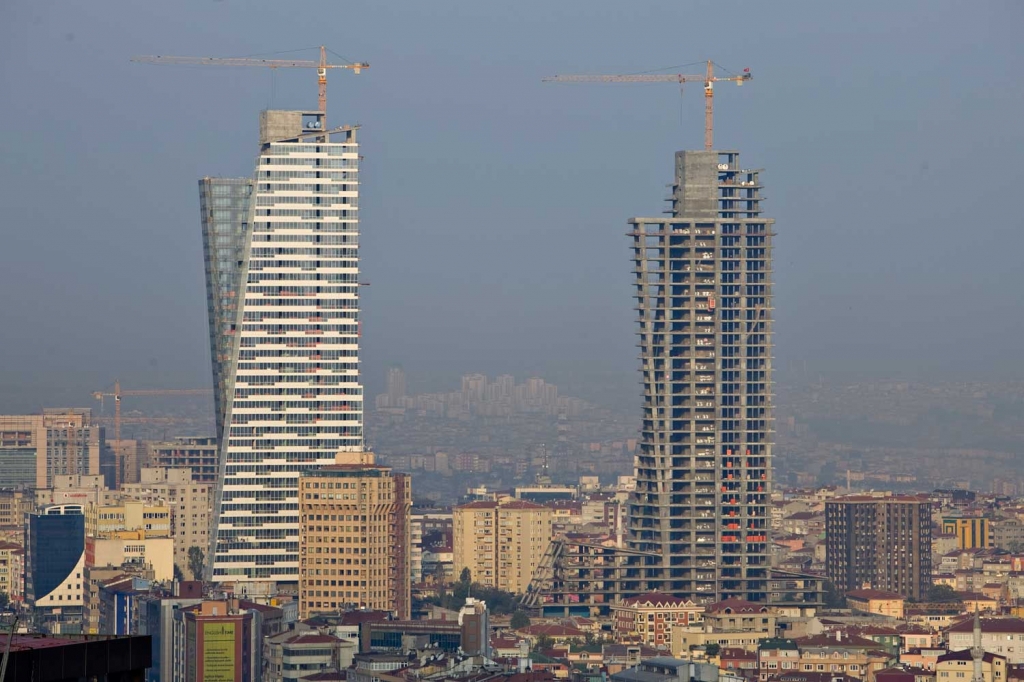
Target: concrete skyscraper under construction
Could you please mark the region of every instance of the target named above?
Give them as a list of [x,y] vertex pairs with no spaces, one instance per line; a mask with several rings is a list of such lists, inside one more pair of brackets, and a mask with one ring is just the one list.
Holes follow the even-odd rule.
[[769,558],[769,503],[772,485],[772,244],[774,220],[762,216],[760,171],[742,167],[737,151],[678,151],[668,217],[636,218],[629,220],[643,392],[643,418],[635,462],[636,487],[629,497],[626,535],[616,547],[600,539],[560,538],[552,542],[522,602],[546,615],[607,613],[610,603],[649,592],[660,592],[706,604],[732,598],[800,608],[820,603],[823,585],[819,577],[771,569]]
[[688,596],[701,603],[735,597],[759,602],[767,599],[769,574],[768,539],[772,428],[772,220],[762,216],[759,171],[742,169],[737,151],[688,151],[677,153],[670,218],[637,218],[630,220],[643,392],[643,420],[635,467],[637,485],[628,505],[628,547],[642,553],[624,574],[623,590],[654,590]]

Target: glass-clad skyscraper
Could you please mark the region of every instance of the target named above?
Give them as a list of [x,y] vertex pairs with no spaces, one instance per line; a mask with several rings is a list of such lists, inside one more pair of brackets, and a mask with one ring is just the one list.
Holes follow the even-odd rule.
[[[324,116],[318,112],[264,111],[260,120],[260,152],[248,208],[248,228],[243,220],[239,231],[225,223],[225,234],[206,228],[206,239],[225,237],[222,253],[207,244],[207,256],[236,254],[237,273],[232,276],[230,265],[207,268],[208,276],[224,275],[224,282],[211,285],[211,349],[226,358],[214,371],[223,377],[222,477],[218,492],[213,553],[213,579],[249,582],[297,583],[299,542],[298,479],[300,473],[318,465],[335,463],[335,453],[362,451],[362,392],[358,363],[358,147],[353,126],[326,131]],[[244,190],[242,180],[228,192],[240,207]],[[238,243],[227,237],[242,234]],[[236,301],[233,321],[230,301]]]
[[39,512],[26,515],[26,540],[25,595],[27,605],[31,607],[35,626],[49,632],[80,632],[84,601],[83,576],[86,557],[85,519],[82,504],[51,505]]
[[245,254],[253,181],[249,178],[223,178],[207,177],[199,180],[201,220],[206,279],[212,367],[215,393],[216,433],[221,436],[228,399],[227,388],[231,374],[233,327],[236,321],[240,270]]

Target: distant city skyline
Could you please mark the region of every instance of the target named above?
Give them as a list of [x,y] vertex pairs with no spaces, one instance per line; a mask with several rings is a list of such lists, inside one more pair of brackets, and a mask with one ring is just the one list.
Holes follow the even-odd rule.
[[590,405],[584,400],[559,394],[559,387],[533,375],[520,384],[512,374],[497,375],[492,382],[487,375],[479,373],[461,375],[461,389],[456,391],[407,394],[406,373],[400,366],[391,366],[387,373],[387,391],[376,396],[374,403],[377,410],[415,410],[438,416],[450,416],[464,412],[484,416],[499,416],[522,412],[535,412],[576,416]]

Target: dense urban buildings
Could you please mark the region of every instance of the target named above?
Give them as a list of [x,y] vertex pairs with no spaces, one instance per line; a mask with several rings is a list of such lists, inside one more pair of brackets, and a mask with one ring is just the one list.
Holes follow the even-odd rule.
[[453,572],[458,577],[464,569],[469,569],[472,581],[518,594],[525,592],[552,538],[553,510],[549,507],[524,500],[504,499],[500,501],[479,501],[456,507],[453,516]]
[[410,525],[411,491],[408,474],[396,474],[388,467],[377,464],[372,453],[340,453],[335,464],[310,469],[299,480],[300,549],[299,614],[304,618],[320,613],[356,608],[393,611],[401,618],[410,618]]
[[[212,578],[234,582],[295,585],[299,580],[299,538],[298,477],[305,469],[333,463],[337,452],[359,452],[362,448],[362,395],[358,364],[358,150],[355,127],[326,130],[325,114],[319,112],[263,111],[260,118],[260,152],[249,208],[251,220],[237,274],[208,266],[212,352],[218,355],[214,380],[223,401],[220,436],[223,455],[223,483],[218,495]],[[210,184],[206,201],[212,202],[220,186],[234,202],[224,216],[227,241],[234,238],[244,187]],[[204,214],[206,240],[217,239]],[[236,318],[229,323],[231,298],[238,302]]]
[[[1024,500],[1009,498],[1024,489],[1010,456],[999,460],[991,496],[971,490],[970,481],[945,481],[931,495],[853,494],[854,484],[910,487],[918,476],[899,469],[873,470],[878,453],[830,449],[826,465],[788,470],[797,487],[778,488],[774,481],[773,220],[763,216],[761,171],[742,167],[737,151],[704,150],[677,153],[668,216],[628,221],[642,388],[639,440],[631,437],[636,424],[536,377],[463,375],[457,391],[410,394],[403,368],[392,367],[374,413],[389,447],[386,461],[365,450],[359,338],[359,153],[355,127],[327,128],[322,98],[320,111],[265,111],[260,117],[260,152],[253,178],[204,178],[199,182],[214,394],[215,436],[108,441],[89,410],[59,409],[28,417],[0,417],[0,609],[23,610],[41,631],[103,636],[111,653],[123,633],[152,637],[150,680],[268,682],[284,680],[552,682],[657,682],[954,682],[974,663],[972,682],[1024,682]],[[787,461],[800,460],[809,425],[786,415]],[[413,507],[411,477],[398,469],[416,470],[430,496]]]
[[873,494],[842,497],[825,502],[828,578],[837,589],[845,591],[867,588],[895,593],[920,600],[931,584],[931,502],[924,496]]

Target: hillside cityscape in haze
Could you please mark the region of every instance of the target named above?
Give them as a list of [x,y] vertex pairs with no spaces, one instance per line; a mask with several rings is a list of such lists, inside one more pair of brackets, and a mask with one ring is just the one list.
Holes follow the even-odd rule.
[[0,389],[0,682],[1024,682],[1024,375],[1018,361],[1024,324],[1017,284],[1021,240],[1013,171],[1024,156],[1021,7],[1011,3],[703,4],[587,2],[459,3],[209,3],[61,5],[14,0],[0,9],[0,121],[8,132],[0,169],[2,307]]

